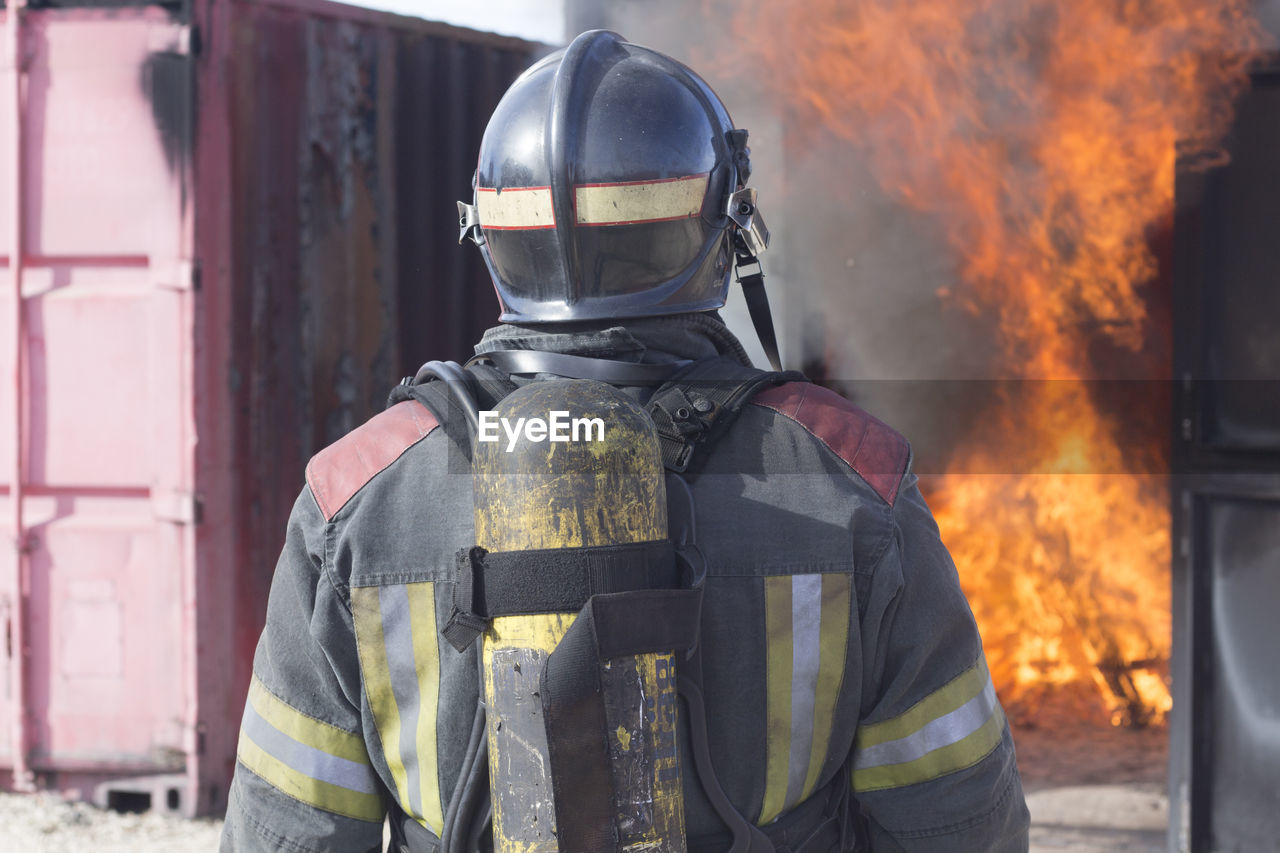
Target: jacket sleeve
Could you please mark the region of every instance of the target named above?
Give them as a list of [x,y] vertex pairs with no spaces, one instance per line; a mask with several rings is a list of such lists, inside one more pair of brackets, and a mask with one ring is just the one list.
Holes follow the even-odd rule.
[[252,679],[241,725],[236,764],[221,843],[223,853],[230,851],[367,851],[380,849],[385,809],[381,786],[373,769],[361,731],[360,680],[351,615],[325,567],[325,521],[309,491],[305,489],[293,508],[284,547],[272,583],[265,626],[255,653]]
[[866,662],[863,705],[852,762],[852,788],[874,851],[945,851],[949,853],[1023,851],[1028,849],[1029,814],[1025,804],[1010,731],[991,682],[976,625],[960,587],[957,572],[917,486],[915,474],[907,474],[895,503],[893,534],[875,569],[861,630]]

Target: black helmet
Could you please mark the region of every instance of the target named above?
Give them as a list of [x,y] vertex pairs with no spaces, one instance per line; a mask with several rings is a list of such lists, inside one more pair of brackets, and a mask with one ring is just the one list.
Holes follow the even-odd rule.
[[651,49],[628,43],[615,33],[599,30],[581,34],[566,48],[541,59],[514,82],[496,108],[483,136],[475,182],[474,205],[459,202],[463,235],[479,244],[502,305],[502,322],[552,322],[646,316],[717,309],[724,304],[735,253],[751,260],[767,243],[767,232],[755,211],[755,192],[744,187],[750,170],[746,130],[735,130],[727,111],[710,86],[682,64]]

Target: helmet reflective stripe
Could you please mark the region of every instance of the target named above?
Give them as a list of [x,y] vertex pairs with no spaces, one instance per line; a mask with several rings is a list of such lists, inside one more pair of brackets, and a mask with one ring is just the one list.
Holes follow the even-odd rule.
[[870,791],[925,782],[973,765],[990,753],[1001,741],[1005,720],[983,657],[974,666],[897,717],[879,723],[861,726],[857,733],[854,759],[853,784],[856,791]]
[[[575,187],[575,220],[579,225],[596,226],[625,225],[693,218],[701,213],[709,175],[704,174],[678,178],[579,185]],[[550,187],[514,187],[505,189],[478,187],[476,191],[477,210],[482,230],[550,229],[556,226]]]
[[702,208],[708,180],[707,174],[680,178],[582,185],[575,187],[575,210],[577,223],[584,225],[620,225],[673,220],[698,216]]
[[851,587],[848,575],[831,573],[771,577],[764,580],[765,601],[767,705],[766,785],[758,824],[765,825],[813,793],[829,749],[835,708],[846,666],[846,649],[851,608]]
[[362,737],[318,720],[289,705],[268,691],[255,675],[252,681],[242,723],[236,758],[247,768],[272,786],[305,803],[330,812],[367,821],[380,822],[384,816],[377,778],[372,769]]
[[382,743],[385,759],[394,781],[397,799],[404,812],[439,836],[443,827],[443,811],[438,779],[436,725],[440,683],[439,652],[433,585],[430,581],[374,587],[351,588],[352,611],[365,690]]
[[548,229],[556,227],[550,187],[507,188],[502,190],[482,187],[476,189],[476,204],[482,229]]

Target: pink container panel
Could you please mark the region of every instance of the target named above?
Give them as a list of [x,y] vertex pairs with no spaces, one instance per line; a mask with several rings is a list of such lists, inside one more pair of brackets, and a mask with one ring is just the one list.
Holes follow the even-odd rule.
[[0,10],[0,169],[4,169],[3,176],[0,180],[0,256],[7,256],[9,252],[9,243],[11,239],[11,221],[12,196],[8,171],[12,156],[11,152],[8,126],[9,118],[9,100],[13,88],[12,75],[13,63],[11,53],[11,40],[8,36],[9,14],[7,10]]
[[[12,366],[13,348],[9,336],[12,304],[10,272],[5,259],[0,261],[0,495],[7,495],[12,478],[14,411],[14,394]],[[11,521],[10,510],[4,509],[0,515],[0,529],[7,530]],[[11,542],[11,533],[7,533],[5,542]],[[8,576],[0,573],[0,583]],[[0,549],[6,551],[11,550],[6,547]]]
[[185,340],[179,295],[152,285],[148,268],[65,266],[29,269],[26,308],[29,377],[32,390],[28,404],[30,455],[26,481],[37,486],[72,488],[174,487],[175,473],[183,468],[181,415]]
[[180,629],[181,552],[178,527],[157,521],[146,494],[80,495],[61,493],[31,498],[27,509],[39,546],[32,557],[30,706],[37,723],[33,760],[52,758],[59,762],[112,762],[165,764],[182,751],[183,682],[179,674],[184,663]]
[[[13,743],[12,720],[7,687],[9,683],[11,660],[7,655],[0,659],[0,677],[4,678],[6,689],[0,690],[0,767],[10,767]],[[11,508],[7,486],[0,490],[0,535],[6,543],[12,541]],[[0,548],[0,578],[10,578],[14,571],[15,554],[11,547]],[[7,602],[0,601],[0,618],[8,625],[11,613],[7,612]],[[0,779],[0,783],[9,781]],[[0,398],[1,406],[4,398]],[[6,772],[0,769],[0,774]]]
[[[29,63],[25,125],[27,192],[26,206],[27,252],[30,256],[174,257],[182,237],[180,177],[166,152],[164,126],[167,119],[153,97],[156,55],[183,50],[187,30],[172,22],[162,10],[141,8],[118,12],[88,10],[29,12],[24,19],[24,37]],[[0,195],[0,254],[8,254],[7,193]]]

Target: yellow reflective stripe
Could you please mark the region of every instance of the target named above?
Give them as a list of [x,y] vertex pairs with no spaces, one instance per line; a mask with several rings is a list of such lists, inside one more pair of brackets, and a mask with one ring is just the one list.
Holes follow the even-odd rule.
[[904,713],[883,722],[861,726],[857,731],[856,744],[858,750],[906,737],[918,731],[932,721],[956,710],[981,693],[989,681],[985,657],[980,656],[976,664],[938,690],[921,700]]
[[811,795],[816,785],[829,748],[836,702],[840,693],[846,666],[846,653],[851,603],[851,578],[844,574],[825,574],[822,578],[822,592],[820,638],[820,662],[814,711],[813,738],[807,773],[801,797],[802,802]]
[[356,791],[311,778],[277,759],[258,746],[243,730],[238,743],[237,757],[244,766],[265,781],[286,794],[309,805],[344,816],[372,822],[381,822],[384,818],[383,803],[378,795]]
[[399,709],[393,692],[382,625],[379,588],[374,587],[351,588],[352,612],[365,690],[382,742],[384,756],[396,786],[396,793],[401,807],[410,814],[407,774],[401,757],[400,742],[400,718]]
[[509,188],[501,190],[479,187],[476,194],[477,213],[482,229],[546,229],[555,227],[555,217],[550,187]]
[[361,736],[343,730],[308,715],[290,706],[270,693],[254,674],[249,691],[249,701],[256,712],[276,729],[303,744],[344,759],[365,764],[369,763],[366,747]]
[[692,218],[698,216],[702,209],[709,175],[695,175],[679,178],[648,181],[579,185],[575,187],[576,222],[585,225],[616,225]]
[[792,578],[788,576],[765,578],[766,684],[767,723],[766,736],[766,784],[758,824],[763,825],[775,820],[784,808],[789,776],[792,723],[791,719],[793,650],[792,629]]
[[419,684],[419,711],[416,737],[423,817],[428,827],[439,837],[443,828],[443,816],[437,759],[437,717],[439,686],[439,650],[437,638],[434,591],[432,583],[414,583],[407,586],[414,656]]
[[933,751],[911,762],[855,769],[852,776],[853,788],[858,793],[905,786],[929,781],[974,765],[991,753],[1001,741],[1004,727],[1004,715],[998,703],[984,724],[965,738]]

